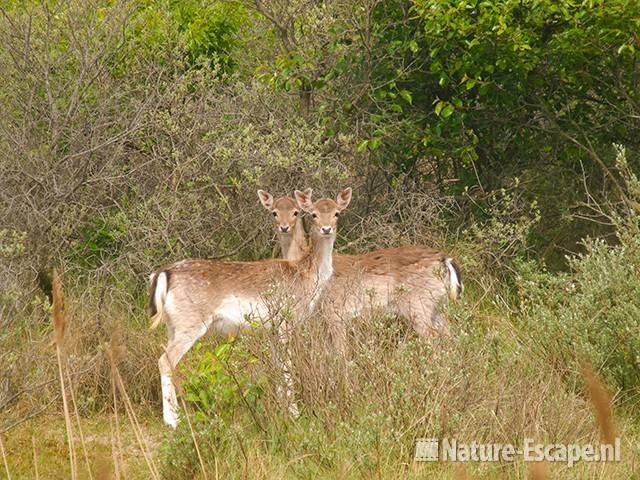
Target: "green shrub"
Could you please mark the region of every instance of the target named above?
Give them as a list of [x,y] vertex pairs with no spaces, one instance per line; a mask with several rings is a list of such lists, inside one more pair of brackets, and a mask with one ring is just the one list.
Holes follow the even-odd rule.
[[640,268],[640,239],[636,236],[621,235],[621,245],[611,246],[601,240],[589,240],[585,242],[586,253],[569,260],[573,273],[553,275],[533,267],[531,263],[520,264],[518,284],[522,297],[522,332],[530,337],[539,354],[550,362],[573,382],[584,364],[588,363],[603,371],[608,380],[627,392],[640,387],[640,307],[637,301],[640,296],[640,281],[637,275]]
[[134,49],[138,55],[152,56],[165,47],[177,46],[183,55],[188,67],[192,67],[205,65],[218,68],[225,73],[232,73],[236,63],[234,59],[235,50],[238,46],[239,30],[246,16],[243,5],[228,2],[216,1],[210,2],[199,0],[176,1],[166,0],[151,0],[138,7],[128,29],[130,47]]
[[186,373],[183,385],[185,398],[195,409],[195,419],[203,421],[209,418],[217,416],[227,420],[232,416],[234,412],[242,403],[254,408],[263,390],[258,382],[253,382],[247,374],[241,373],[256,359],[241,348],[237,348],[233,340],[219,344],[214,349],[206,342],[197,344],[194,348],[187,366],[182,370]]

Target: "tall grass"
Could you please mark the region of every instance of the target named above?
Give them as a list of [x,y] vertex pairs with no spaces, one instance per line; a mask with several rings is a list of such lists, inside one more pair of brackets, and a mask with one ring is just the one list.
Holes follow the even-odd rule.
[[72,480],[77,480],[77,464],[74,440],[74,436],[67,398],[67,390],[64,379],[63,344],[67,327],[67,323],[64,311],[64,297],[61,282],[57,270],[53,270],[53,287],[52,291],[53,301],[53,318],[54,338],[56,350],[56,355],[58,367],[60,387],[63,405],[63,411],[66,429]]

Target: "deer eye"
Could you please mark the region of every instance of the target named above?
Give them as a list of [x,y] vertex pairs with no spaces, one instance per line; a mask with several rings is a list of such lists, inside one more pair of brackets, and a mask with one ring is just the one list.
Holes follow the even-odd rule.
[[313,219],[317,218],[317,214],[315,213],[313,213],[312,216],[312,218],[315,218]]
[[274,217],[277,217],[277,213],[278,212],[274,211],[272,213]]
[[335,217],[339,217],[340,213],[338,212],[336,212],[335,215]]
[[298,211],[294,211],[293,214],[293,215],[297,217],[299,213]]

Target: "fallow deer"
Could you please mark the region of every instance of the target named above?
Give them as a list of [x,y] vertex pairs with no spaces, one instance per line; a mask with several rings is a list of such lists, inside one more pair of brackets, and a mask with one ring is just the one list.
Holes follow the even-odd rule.
[[[289,197],[281,197],[276,199],[269,193],[262,190],[258,190],[258,196],[263,206],[272,214],[275,228],[280,244],[282,258],[295,261],[301,259],[307,251],[307,247],[303,222],[300,208],[295,200]],[[309,188],[303,192],[310,197],[313,191]]]
[[[286,303],[285,308],[292,313],[294,321],[299,321],[314,309],[333,272],[332,251],[336,235],[338,214],[347,207],[351,199],[351,189],[347,188],[339,194],[336,201],[325,198],[311,202],[311,191],[295,192],[295,204],[313,217],[310,229],[310,245],[304,256],[297,260],[272,259],[250,262],[203,260],[185,260],[163,267],[152,275],[150,298],[150,309],[153,329],[164,321],[167,327],[168,343],[165,352],[159,360],[163,400],[163,416],[166,424],[176,427],[178,419],[178,405],[172,375],[179,361],[198,339],[211,330],[224,335],[236,335],[254,324],[276,327],[286,343],[289,326],[274,321],[276,316],[273,299],[274,292]],[[297,414],[297,408],[292,401],[291,376],[284,364],[287,401],[293,414]]]
[[[359,255],[333,255],[334,274],[322,297],[323,311],[328,318],[338,349],[345,351],[345,322],[367,309],[378,307],[390,308],[392,312],[409,319],[415,331],[423,337],[448,331],[448,326],[440,311],[443,301],[448,297],[452,300],[458,299],[464,288],[459,268],[453,259],[442,252],[425,246],[416,245],[383,249]],[[267,192],[259,190],[258,195],[263,205],[274,217],[283,255],[286,259],[305,251],[304,229],[300,215],[295,214],[295,201],[287,196],[276,200]],[[286,223],[286,230],[280,227]]]

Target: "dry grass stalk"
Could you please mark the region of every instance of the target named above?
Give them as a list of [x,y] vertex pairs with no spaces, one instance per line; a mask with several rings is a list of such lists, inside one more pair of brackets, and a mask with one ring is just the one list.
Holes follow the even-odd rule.
[[81,424],[79,412],[77,407],[77,403],[75,397],[75,393],[71,383],[72,383],[71,377],[67,369],[67,379],[69,383],[69,388],[71,400],[73,407],[74,412],[76,419],[76,423],[78,430],[79,437],[83,452],[85,462],[87,467],[88,477],[91,480],[93,480],[93,476],[90,462]]
[[64,298],[62,286],[57,270],[54,268],[52,289],[53,301],[53,324],[60,385],[62,396],[65,424],[68,440],[70,466],[71,470],[71,480],[77,480],[77,466],[72,425],[67,398],[63,370],[63,344],[67,325],[64,310]]
[[7,459],[2,438],[0,435],[0,449],[2,456],[5,469],[7,477],[7,480],[11,480],[11,476],[10,473]]
[[615,428],[613,418],[612,397],[602,381],[595,371],[589,366],[583,366],[583,374],[586,383],[588,395],[595,412],[596,418],[600,431],[602,440],[606,443],[612,445],[615,440]]
[[112,452],[114,467],[114,473],[116,480],[120,480],[121,476],[126,478],[126,474],[122,460],[122,440],[120,434],[120,424],[118,408],[117,393],[115,374],[113,366],[119,357],[115,357],[116,353],[120,353],[120,349],[117,345],[117,331],[112,334],[110,342],[109,353],[109,357],[111,368],[110,380],[112,396],[113,422],[110,421]]
[[71,476],[72,480],[77,479],[77,463],[75,451],[75,445],[71,419],[66,394],[66,390],[63,373],[63,363],[60,345],[56,344],[56,350],[59,373],[59,378],[63,403],[63,409],[65,420],[65,427],[67,432],[69,451],[69,455],[71,471]]
[[182,396],[180,397],[183,411],[189,427],[191,436],[193,441],[203,476],[204,480],[207,480],[208,478],[204,464],[201,454],[198,442],[196,438],[194,429],[193,428],[187,408],[186,404]]
[[[114,424],[113,420],[110,420],[111,439],[111,443],[112,459],[114,471],[114,480],[120,480],[121,476],[120,461],[121,450],[119,447],[119,434],[114,432]],[[117,420],[117,412],[116,414],[116,424],[115,428],[118,432],[119,426]],[[114,392],[115,395],[115,389]]]
[[110,362],[115,384],[125,405],[125,409],[136,438],[152,478],[156,480],[160,480],[160,476],[151,454],[150,449],[139,423],[132,404],[125,387],[118,369],[112,352],[109,352]]
[[53,273],[52,287],[53,307],[53,317],[54,337],[55,343],[59,346],[61,346],[64,340],[67,326],[64,311],[64,296],[61,281],[58,272],[54,268]]
[[37,456],[35,438],[36,437],[32,436],[32,447],[33,451],[34,471],[34,478],[35,480],[39,480],[39,472],[38,467]]

